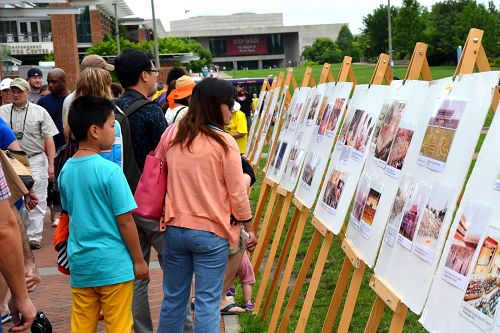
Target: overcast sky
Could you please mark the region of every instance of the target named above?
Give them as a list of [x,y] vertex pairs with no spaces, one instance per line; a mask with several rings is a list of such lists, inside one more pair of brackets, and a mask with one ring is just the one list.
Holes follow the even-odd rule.
[[[265,13],[283,13],[284,25],[300,25],[317,24],[348,23],[352,33],[357,34],[362,27],[362,18],[382,4],[386,5],[388,1],[374,0],[259,0],[191,0],[177,1],[155,0],[155,13],[157,18],[161,19],[165,30],[169,31],[169,21],[184,19],[189,17],[207,15],[225,15],[242,12]],[[151,0],[125,0],[136,16],[151,18]],[[420,4],[429,8],[438,0],[419,0]],[[403,0],[391,0],[391,5],[400,6]],[[488,0],[478,0],[478,2],[487,4]]]

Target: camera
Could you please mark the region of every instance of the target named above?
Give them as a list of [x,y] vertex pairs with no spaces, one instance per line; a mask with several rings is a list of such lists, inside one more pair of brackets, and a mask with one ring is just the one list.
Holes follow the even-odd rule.
[[23,137],[24,133],[22,132],[15,132],[15,136],[17,140],[21,140]]
[[34,333],[52,333],[52,325],[43,311],[38,311],[35,319],[31,327],[31,332]]

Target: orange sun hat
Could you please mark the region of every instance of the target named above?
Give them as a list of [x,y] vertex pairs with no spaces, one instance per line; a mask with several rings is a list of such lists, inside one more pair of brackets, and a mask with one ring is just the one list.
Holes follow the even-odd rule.
[[169,108],[173,109],[175,105],[174,101],[188,97],[192,95],[193,88],[195,87],[195,82],[190,76],[184,75],[176,80],[176,88],[172,91],[168,97]]

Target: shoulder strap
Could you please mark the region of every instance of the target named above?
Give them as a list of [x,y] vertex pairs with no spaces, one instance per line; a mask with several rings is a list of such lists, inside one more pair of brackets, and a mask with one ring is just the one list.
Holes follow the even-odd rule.
[[175,121],[180,111],[188,107],[186,106],[184,106],[180,108],[179,107],[178,111],[177,111],[175,116],[172,122],[173,123],[175,123]]
[[150,103],[154,103],[156,102],[145,99],[141,99],[139,100],[138,100],[129,105],[125,111],[125,114],[128,118],[131,115],[143,106]]

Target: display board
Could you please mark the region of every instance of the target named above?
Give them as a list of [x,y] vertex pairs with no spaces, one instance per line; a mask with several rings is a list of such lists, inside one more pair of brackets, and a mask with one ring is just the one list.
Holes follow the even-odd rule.
[[279,135],[278,140],[273,150],[270,154],[270,163],[266,175],[266,177],[277,183],[279,183],[285,170],[291,150],[298,132],[298,129],[304,115],[304,111],[306,108],[307,98],[311,89],[310,87],[302,87],[295,90],[291,103],[283,123],[282,129]]
[[416,132],[425,130],[426,113],[422,108],[422,98],[429,93],[429,81],[393,81],[374,130],[374,134],[370,144],[370,150],[354,198],[354,204],[349,219],[346,236],[361,258],[369,267],[373,267],[393,202],[396,195],[401,174],[406,168],[406,156],[420,149],[420,145],[412,139]]
[[498,150],[500,139],[500,107],[497,112],[486,137],[478,157],[477,162],[469,180],[450,232],[430,291],[428,300],[420,320],[424,327],[431,331],[470,332],[500,332],[500,319],[498,313],[500,291],[499,282],[500,260],[500,157]]
[[322,179],[328,163],[328,158],[331,154],[336,134],[340,126],[342,116],[345,112],[346,107],[353,84],[350,82],[333,82],[326,84],[326,89],[324,97],[325,106],[321,108],[315,122],[314,133],[306,152],[304,166],[300,175],[295,193],[295,195],[306,207],[311,208],[314,203],[321,184]]
[[351,200],[357,185],[369,148],[369,143],[372,137],[375,123],[379,116],[386,96],[389,91],[389,87],[380,85],[358,85],[355,89],[349,105],[348,110],[332,155],[327,174],[320,193],[314,212],[314,216],[323,222],[327,228],[335,234],[338,234],[341,228]]
[[461,191],[483,123],[493,95],[493,90],[499,79],[499,72],[486,72],[441,79],[431,82],[429,94],[422,102],[426,114],[425,131],[415,132],[413,140],[419,143],[420,148],[406,157],[405,164],[405,172],[401,175],[399,188],[391,210],[380,252],[375,267],[375,274],[390,287],[411,310],[417,314],[421,312],[425,303],[458,197]]
[[260,116],[263,111],[267,103],[269,103],[271,95],[269,91],[260,91],[259,100],[253,115],[252,119],[252,123],[255,126],[251,126],[248,135],[247,145],[245,151],[248,158],[249,150],[254,142],[255,142],[257,138],[256,134],[258,133],[259,122]]
[[323,83],[311,89],[306,104],[307,108],[303,111],[303,120],[299,125],[295,139],[286,166],[283,178],[281,179],[280,186],[290,192],[294,190],[302,168],[306,154],[310,147],[309,147],[314,131],[319,112],[325,110],[327,99],[324,97],[327,89],[327,83]]
[[267,138],[269,129],[277,112],[275,112],[278,104],[278,100],[281,95],[278,87],[276,87],[272,93],[270,98],[269,105],[264,111],[265,111],[262,115],[262,124],[263,128],[260,132],[260,136],[256,140],[256,148],[255,146],[256,151],[251,162],[254,165],[258,165],[261,154]]

